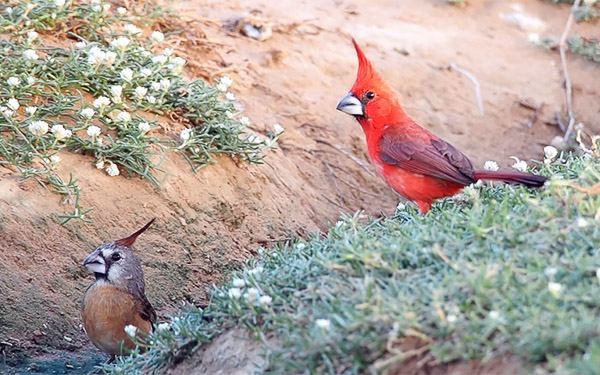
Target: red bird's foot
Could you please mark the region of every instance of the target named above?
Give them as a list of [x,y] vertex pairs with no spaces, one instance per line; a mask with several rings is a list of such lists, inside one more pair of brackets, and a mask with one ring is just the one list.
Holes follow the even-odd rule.
[[432,207],[432,203],[430,202],[420,201],[416,201],[417,204],[419,208],[421,215],[423,215],[427,213],[431,208]]

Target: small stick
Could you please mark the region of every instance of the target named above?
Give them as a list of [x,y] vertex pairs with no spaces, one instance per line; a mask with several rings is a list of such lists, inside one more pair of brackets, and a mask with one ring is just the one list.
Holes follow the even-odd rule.
[[373,172],[370,170],[368,168],[362,161],[354,156],[348,152],[344,150],[339,147],[334,145],[327,141],[323,139],[315,139],[316,142],[324,144],[330,146],[351,159],[358,165],[366,171],[369,175],[374,176]]
[[539,107],[535,108],[534,112],[533,114],[529,120],[526,125],[530,128],[533,126],[537,119],[539,111],[540,111],[544,104],[545,103],[541,103]]
[[575,117],[573,113],[572,104],[572,86],[567,66],[565,47],[569,32],[573,22],[574,17],[574,13],[579,7],[581,0],[575,0],[569,14],[566,25],[560,40],[559,49],[565,83],[565,94],[567,111],[569,118],[569,124],[564,136],[566,142],[572,132],[575,121]]
[[329,172],[332,178],[335,187],[343,198],[346,198],[346,196],[342,190],[341,189],[337,181],[337,177],[335,173],[331,167],[328,163],[323,161],[324,166],[325,165]]
[[475,87],[475,91],[477,103],[480,113],[481,116],[484,116],[484,109],[482,100],[481,95],[480,85],[477,79],[469,72],[463,69],[458,67],[456,64],[450,62],[449,67],[454,70],[461,74],[462,74],[469,78],[473,83]]

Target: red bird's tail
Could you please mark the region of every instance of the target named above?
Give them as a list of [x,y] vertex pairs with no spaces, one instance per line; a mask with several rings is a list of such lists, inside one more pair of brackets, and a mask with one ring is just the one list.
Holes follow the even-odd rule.
[[474,171],[474,180],[495,180],[502,181],[506,183],[521,184],[530,187],[539,187],[543,186],[547,178],[543,176],[521,173],[515,172],[493,171]]

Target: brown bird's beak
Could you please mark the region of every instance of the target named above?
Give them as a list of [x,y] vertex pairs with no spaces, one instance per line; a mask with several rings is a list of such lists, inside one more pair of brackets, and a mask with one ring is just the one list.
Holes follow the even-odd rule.
[[95,274],[99,274],[106,275],[106,263],[100,249],[98,249],[91,253],[84,261],[83,265],[91,272]]
[[354,94],[350,92],[338,103],[336,109],[345,113],[355,116],[364,116],[364,108],[363,104]]

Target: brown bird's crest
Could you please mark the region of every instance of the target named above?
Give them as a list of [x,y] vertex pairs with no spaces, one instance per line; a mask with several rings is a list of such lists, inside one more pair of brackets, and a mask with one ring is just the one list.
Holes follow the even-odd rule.
[[121,246],[131,247],[139,235],[149,228],[155,220],[157,218],[154,218],[136,232],[125,238],[114,241],[116,245]]

